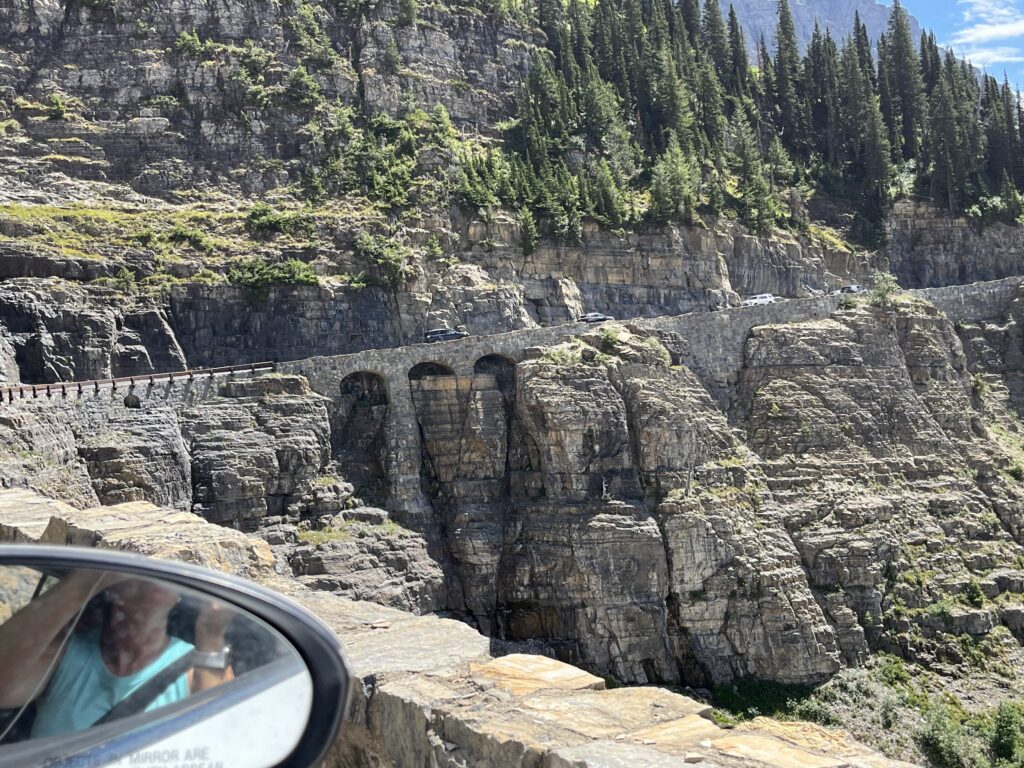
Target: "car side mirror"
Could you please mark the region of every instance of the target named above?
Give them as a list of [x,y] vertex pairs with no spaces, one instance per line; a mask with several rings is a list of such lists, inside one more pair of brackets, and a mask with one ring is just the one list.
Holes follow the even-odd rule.
[[106,550],[28,545],[0,545],[0,765],[57,768],[100,768],[108,766],[251,768],[316,765],[335,739],[348,701],[351,677],[338,638],[312,614],[281,595],[234,577],[200,568]]

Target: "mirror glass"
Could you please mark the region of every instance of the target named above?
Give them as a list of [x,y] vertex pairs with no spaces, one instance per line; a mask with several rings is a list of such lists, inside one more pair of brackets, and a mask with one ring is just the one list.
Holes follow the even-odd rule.
[[242,609],[172,583],[111,571],[80,569],[53,573],[23,566],[0,566],[0,764],[192,766],[208,768],[266,768],[285,758],[298,743],[309,720],[313,682],[300,655],[280,633]]

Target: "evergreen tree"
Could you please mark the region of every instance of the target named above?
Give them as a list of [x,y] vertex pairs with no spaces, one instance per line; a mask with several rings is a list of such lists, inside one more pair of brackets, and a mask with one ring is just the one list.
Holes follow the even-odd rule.
[[697,83],[696,106],[696,125],[702,128],[706,144],[713,153],[717,153],[722,146],[725,128],[722,91],[717,77],[709,60],[705,60],[704,66],[698,74]]
[[519,219],[521,246],[524,256],[530,256],[535,252],[538,238],[536,223],[532,212],[528,208],[524,207],[519,210]]
[[720,82],[728,82],[727,74],[731,66],[732,60],[724,21],[718,0],[705,0],[702,21],[702,31],[701,36],[705,50],[713,65]]
[[886,128],[883,121],[878,97],[871,94],[868,101],[864,148],[864,186],[870,207],[868,211],[869,218],[880,216],[888,198],[888,187],[892,177],[891,148],[889,144]]
[[739,205],[742,222],[755,231],[768,231],[774,224],[777,217],[778,204],[769,187],[755,133],[745,118],[741,114],[736,123],[736,134],[735,139],[737,150],[739,185]]
[[787,0],[778,0],[778,14],[777,47],[775,61],[775,79],[777,99],[779,129],[784,142],[790,150],[798,151],[802,148],[806,131],[805,105],[798,91],[800,64],[798,45],[794,23]]
[[592,194],[593,204],[593,215],[599,220],[613,227],[620,227],[625,219],[625,212],[621,193],[616,183],[610,167],[606,161],[602,159],[598,162],[594,175],[594,181]]
[[838,161],[837,107],[839,99],[839,87],[837,78],[839,67],[837,47],[830,34],[823,35],[816,23],[804,67],[804,89],[808,99],[811,135],[813,139],[813,149],[822,155],[830,165],[835,166]]
[[862,72],[868,79],[873,90],[877,88],[876,72],[872,55],[872,49],[866,25],[861,20],[859,12],[855,11],[854,18],[854,30],[853,34],[859,65]]
[[730,2],[728,24],[728,44],[730,59],[728,70],[722,84],[730,95],[739,96],[747,95],[748,63],[746,45],[743,33],[733,6]]
[[886,55],[887,54],[886,70],[889,81],[893,126],[899,134],[904,159],[913,159],[920,149],[925,112],[925,98],[921,64],[911,38],[909,19],[899,0],[894,0],[888,26]]
[[681,218],[687,221],[692,221],[696,203],[695,189],[696,183],[695,169],[682,150],[674,134],[669,137],[667,148],[654,166],[652,173],[650,215],[655,221],[663,223],[677,221]]
[[683,26],[687,33],[689,44],[693,46],[697,45],[701,38],[701,13],[699,0],[680,0],[680,14]]

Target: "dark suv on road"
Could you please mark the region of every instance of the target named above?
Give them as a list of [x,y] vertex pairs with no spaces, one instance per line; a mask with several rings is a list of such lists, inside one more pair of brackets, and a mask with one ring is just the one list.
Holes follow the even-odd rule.
[[424,342],[429,343],[456,340],[468,337],[469,334],[465,331],[455,330],[448,328],[441,328],[429,330],[424,334]]

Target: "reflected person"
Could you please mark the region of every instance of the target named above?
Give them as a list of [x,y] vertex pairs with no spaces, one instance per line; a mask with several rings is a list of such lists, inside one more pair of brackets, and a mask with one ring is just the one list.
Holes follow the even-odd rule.
[[[181,598],[180,592],[160,583],[116,574],[78,569],[12,616],[0,629],[0,708],[15,709],[36,701],[36,715],[31,735],[35,738],[84,730],[98,723],[119,704],[148,683],[180,668],[181,673],[155,683],[159,691],[145,690],[146,701],[133,702],[143,711],[152,711],[233,678],[224,637],[233,612],[223,606],[207,602],[196,617],[194,644],[168,634],[168,617]],[[75,626],[86,604],[97,594],[101,594],[101,619],[91,628]]]

